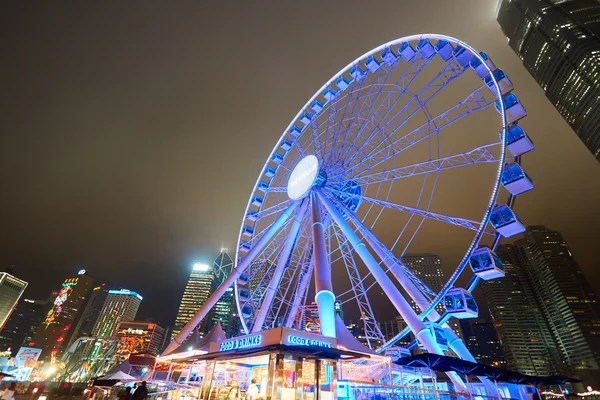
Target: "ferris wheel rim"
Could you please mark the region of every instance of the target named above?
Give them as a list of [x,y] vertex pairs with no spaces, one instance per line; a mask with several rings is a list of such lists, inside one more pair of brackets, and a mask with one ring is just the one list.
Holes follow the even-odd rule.
[[[444,40],[464,48],[482,63],[492,80],[495,91],[494,95],[497,100],[501,100],[502,96],[500,88],[491,68],[487,65],[484,58],[472,47],[464,41],[446,35],[434,34],[417,34],[395,39],[374,48],[358,57],[349,63],[323,84],[299,110],[285,129],[267,158],[262,170],[268,168],[272,158],[278,150],[279,143],[286,139],[288,133],[299,119],[304,111],[329,87],[342,75],[363,60],[392,46],[407,42],[412,42],[424,39]],[[500,156],[490,199],[486,207],[482,221],[479,228],[468,247],[462,259],[447,282],[426,311],[421,314],[422,320],[431,311],[447,291],[452,287],[467,265],[470,254],[479,243],[489,222],[491,211],[496,203],[501,183],[501,176],[503,167],[506,161],[506,111],[503,102],[498,101],[501,124],[500,141]],[[259,174],[249,198],[242,220],[235,254],[234,265],[238,264],[240,257],[240,248],[242,241],[242,234],[246,221],[246,217],[251,207],[251,202],[256,193],[260,181],[263,176],[263,172]],[[239,288],[237,281],[234,282],[236,307],[244,332],[250,332],[242,314],[241,303],[238,297]],[[473,287],[478,283],[475,281]]]

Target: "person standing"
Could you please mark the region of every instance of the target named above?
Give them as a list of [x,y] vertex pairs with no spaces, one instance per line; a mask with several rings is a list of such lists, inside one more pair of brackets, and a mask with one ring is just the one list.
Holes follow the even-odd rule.
[[9,387],[4,390],[0,393],[0,400],[13,400],[16,388],[16,383],[12,382]]
[[142,381],[141,385],[136,389],[132,396],[132,400],[144,400],[147,398],[148,394],[147,383],[146,381]]
[[256,379],[252,379],[247,391],[247,400],[254,400],[258,399],[259,395],[259,389],[256,383]]

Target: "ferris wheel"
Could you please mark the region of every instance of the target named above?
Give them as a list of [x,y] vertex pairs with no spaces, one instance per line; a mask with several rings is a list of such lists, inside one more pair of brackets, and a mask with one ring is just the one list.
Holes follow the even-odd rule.
[[[214,295],[218,297],[233,284],[237,308],[245,334],[280,326],[297,328],[300,310],[314,302],[318,305],[321,335],[335,336],[335,304],[353,308],[360,314],[367,345],[383,352],[412,330],[418,344],[438,355],[449,347],[462,358],[474,360],[464,345],[446,324],[449,317],[466,318],[477,316],[477,306],[471,294],[480,279],[494,279],[504,276],[502,264],[493,252],[501,239],[524,231],[524,225],[512,210],[515,196],[534,188],[520,165],[520,155],[533,149],[533,144],[517,122],[527,114],[512,90],[512,83],[484,52],[479,53],[462,41],[442,35],[426,34],[401,38],[382,45],[358,57],[327,81],[298,112],[271,151],[252,191],[242,221],[236,253],[236,267]],[[433,246],[450,249],[457,259],[442,288],[429,288],[419,269],[403,264],[402,257],[413,252],[436,251]],[[373,296],[382,297],[407,325],[407,329],[387,341],[379,327],[374,306],[382,307],[382,299],[372,302]],[[181,335],[197,324],[216,300],[202,307]],[[443,304],[446,312],[439,312],[438,304]]]

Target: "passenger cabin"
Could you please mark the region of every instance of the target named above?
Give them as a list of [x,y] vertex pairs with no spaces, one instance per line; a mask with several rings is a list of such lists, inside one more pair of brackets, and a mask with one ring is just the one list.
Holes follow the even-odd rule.
[[[265,193],[269,186],[269,183],[266,181],[262,180],[258,183],[257,188],[257,190],[259,190]],[[280,159],[283,160],[283,158]]]
[[324,89],[323,96],[326,100],[328,102],[332,100],[336,97],[337,93],[337,92],[330,88]]
[[[433,337],[435,338],[436,342],[440,348],[444,351],[448,349],[448,340],[444,332],[442,327],[437,323],[429,321],[425,321],[424,323],[426,327],[430,332]],[[426,350],[425,346],[422,343],[418,342],[419,348]]]
[[452,46],[448,41],[444,40],[440,40],[435,46],[435,50],[442,60],[447,61],[451,58],[453,54],[453,50]]
[[254,232],[254,228],[250,226],[246,225],[243,229],[242,231],[242,235],[248,237],[252,237],[252,236]]
[[263,198],[259,196],[256,196],[252,198],[251,204],[254,206],[259,207],[261,206],[263,202]]
[[285,155],[278,153],[275,153],[270,160],[279,165],[283,162],[284,156]]
[[318,100],[314,100],[312,103],[311,107],[315,113],[318,113],[323,109],[324,105]]
[[434,54],[435,56],[435,51],[428,39],[421,39],[416,46],[417,51],[421,52],[423,54],[424,58],[431,58]]
[[510,237],[525,231],[525,226],[516,214],[506,205],[496,205],[492,211],[490,217],[490,221],[493,227],[504,237]]
[[363,80],[367,75],[367,71],[361,69],[360,66],[356,65],[350,68],[350,74],[354,80],[359,81]]
[[237,284],[242,286],[247,284],[248,282],[248,276],[245,274],[241,274],[237,279]]
[[495,70],[495,66],[491,60],[485,52],[480,52],[480,56],[484,61],[484,63],[477,57],[472,58],[470,62],[471,67],[481,79],[484,79],[488,74],[488,67],[492,71]]
[[292,146],[292,142],[287,139],[284,139],[281,144],[280,147],[286,152],[290,150]]
[[272,178],[275,175],[276,171],[275,169],[271,167],[267,167],[264,172],[264,175],[268,177],[268,178]]
[[348,87],[350,83],[344,76],[340,76],[336,81],[336,84],[340,91],[344,91]]
[[308,113],[305,113],[301,115],[300,120],[304,125],[309,125],[312,120],[312,115]]
[[381,55],[382,60],[388,65],[393,65],[397,60],[399,56],[398,56],[394,50],[390,48],[385,48]]
[[[526,116],[527,114],[524,108],[520,103],[516,96],[512,93],[510,93],[503,97],[502,101],[505,109],[506,117],[506,122],[510,124],[516,122]],[[496,108],[498,112],[501,112],[500,102],[498,100],[496,103]]]
[[509,164],[505,164],[504,168],[502,172],[501,179],[502,185],[513,195],[518,195],[533,189],[533,184],[531,178],[527,175],[519,164],[515,163],[511,163]]
[[509,150],[513,156],[517,156],[533,150],[534,146],[532,141],[518,124],[513,124],[506,129],[506,144]]
[[507,78],[504,72],[500,69],[496,69],[492,74],[493,75],[488,74],[484,80],[487,86],[491,88],[494,94],[495,90],[493,81],[492,76],[498,83],[502,97],[508,93],[513,90],[513,85],[511,81]]
[[453,56],[462,68],[465,69],[470,66],[470,61],[474,58],[471,52],[463,47],[461,46],[457,46],[452,52]]
[[448,314],[459,319],[466,319],[478,317],[478,307],[470,292],[462,288],[453,288],[448,291],[444,297],[444,304]]
[[400,45],[399,50],[400,55],[401,55],[404,60],[409,61],[413,59],[416,53],[416,52],[408,42],[405,42]]
[[289,133],[292,137],[296,138],[300,136],[302,132],[302,129],[301,129],[295,125],[291,128],[290,129]]
[[239,289],[238,292],[238,296],[241,301],[246,301],[249,299],[250,295],[249,291],[245,289]]
[[491,280],[504,277],[505,275],[503,263],[492,250],[487,247],[480,247],[472,252],[469,261],[471,268],[476,276],[484,280]]
[[252,315],[252,309],[250,306],[246,305],[247,306],[242,307],[241,313],[244,318],[250,318]]
[[380,67],[381,63],[372,55],[368,57],[365,63],[366,66],[369,71],[373,73],[377,71]]
[[246,215],[246,219],[247,219],[252,222],[255,222],[258,218],[258,214],[257,212],[253,210],[249,210],[247,214]]

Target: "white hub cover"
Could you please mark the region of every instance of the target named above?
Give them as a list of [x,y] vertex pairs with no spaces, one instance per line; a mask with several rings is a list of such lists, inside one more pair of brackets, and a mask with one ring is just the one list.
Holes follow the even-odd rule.
[[293,170],[290,176],[287,187],[287,193],[290,198],[294,200],[302,198],[310,189],[317,179],[319,170],[319,163],[317,157],[313,155],[309,155],[300,160],[300,161]]

